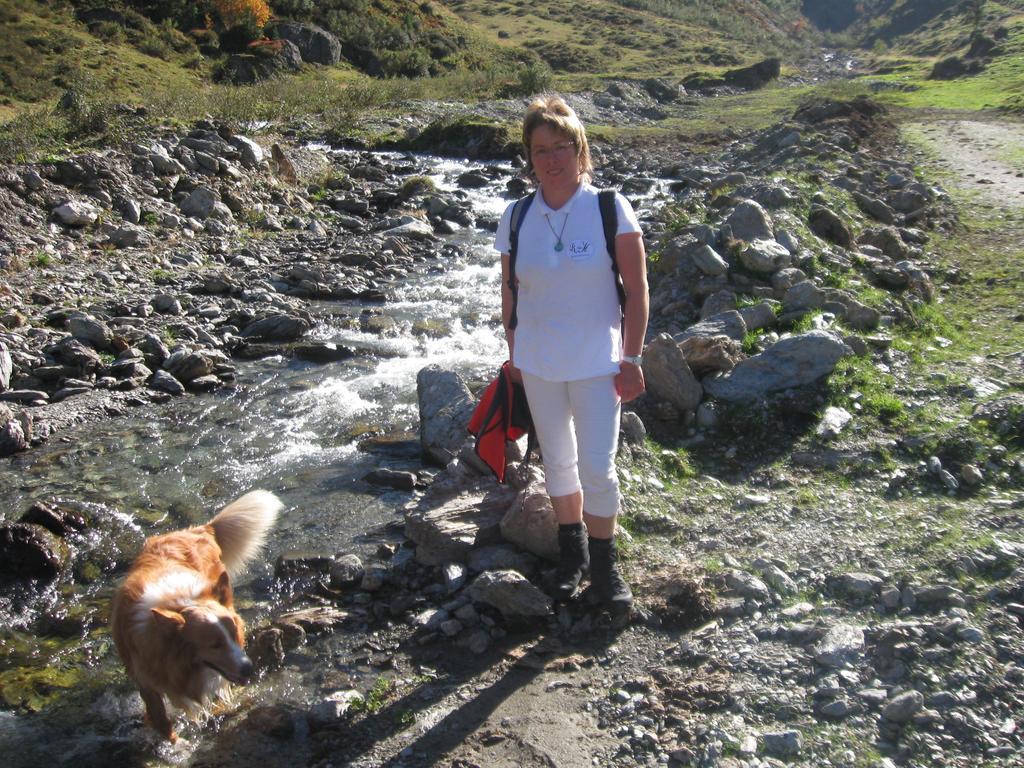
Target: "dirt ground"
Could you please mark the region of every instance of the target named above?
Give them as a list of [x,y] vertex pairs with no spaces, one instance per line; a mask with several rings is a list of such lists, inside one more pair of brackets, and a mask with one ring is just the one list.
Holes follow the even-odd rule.
[[980,197],[993,205],[1020,210],[1024,207],[1024,126],[1018,122],[956,119],[945,119],[935,121],[910,123],[908,127],[917,130],[927,142],[936,162],[946,168],[965,190],[973,189]]

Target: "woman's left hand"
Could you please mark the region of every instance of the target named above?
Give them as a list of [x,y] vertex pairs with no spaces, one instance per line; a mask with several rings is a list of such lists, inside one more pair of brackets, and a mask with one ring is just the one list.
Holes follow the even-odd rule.
[[614,378],[614,383],[617,394],[623,403],[631,401],[635,399],[645,392],[645,383],[642,368],[632,363],[622,362],[619,366],[619,372]]

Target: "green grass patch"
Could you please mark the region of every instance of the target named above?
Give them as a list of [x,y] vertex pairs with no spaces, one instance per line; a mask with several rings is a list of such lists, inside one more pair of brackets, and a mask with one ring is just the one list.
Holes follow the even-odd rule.
[[406,199],[422,194],[436,192],[437,188],[436,184],[432,178],[425,176],[412,176],[405,180],[398,189],[399,198]]
[[675,481],[690,479],[696,477],[698,473],[693,466],[689,456],[684,449],[675,450],[661,449],[658,454],[662,474],[669,479]]
[[901,399],[893,393],[895,381],[892,376],[881,371],[869,358],[849,357],[841,360],[827,382],[827,394],[829,402],[850,411],[873,415],[883,422],[891,424],[905,419],[905,407]]
[[394,695],[396,688],[394,681],[390,678],[378,677],[372,688],[367,692],[363,698],[353,701],[351,709],[355,712],[362,712],[368,714],[374,714],[380,711],[390,698]]

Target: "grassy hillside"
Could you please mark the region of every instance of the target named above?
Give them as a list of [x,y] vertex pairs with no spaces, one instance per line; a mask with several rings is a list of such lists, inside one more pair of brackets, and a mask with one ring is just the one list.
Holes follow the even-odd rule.
[[[521,76],[518,70],[544,62],[556,73],[568,76],[681,76],[699,67],[732,66],[783,51],[795,53],[801,43],[813,39],[791,0],[756,2],[721,0],[690,4],[658,0],[554,0],[544,5],[515,0],[451,0],[445,3],[408,0],[281,0],[269,4],[277,17],[317,23],[336,34],[342,42],[343,65],[322,75],[330,79],[363,73],[378,77],[440,78],[457,73],[491,72],[486,81],[495,92]],[[106,96],[135,104],[208,82],[225,54],[198,46],[187,4],[130,2],[0,0],[0,33],[7,42],[0,56],[0,121],[31,104],[55,101],[82,73],[99,82]],[[122,20],[85,24],[76,18],[76,11],[109,6],[121,14]],[[473,95],[457,89],[452,95]]]
[[813,37],[791,2],[762,3],[722,1],[684,4],[667,0],[552,0],[544,4],[513,0],[445,0],[454,11],[504,47],[522,47],[535,52],[557,72],[577,74],[681,76],[697,67],[737,65],[778,51],[794,52]]
[[[191,120],[208,115],[240,125],[254,121],[316,123],[332,135],[346,135],[364,111],[382,106],[394,109],[411,99],[472,99],[527,95],[546,89],[602,88],[601,80],[657,76],[676,81],[696,70],[720,69],[752,62],[770,54],[781,55],[788,69],[817,53],[822,39],[851,44],[859,39],[871,47],[856,56],[875,72],[852,86],[896,106],[966,109],[1000,108],[1024,112],[1024,0],[987,0],[973,12],[962,0],[876,0],[855,4],[844,28],[837,13],[849,4],[811,4],[797,0],[552,0],[545,4],[514,0],[279,0],[270,6],[281,17],[313,22],[339,34],[345,59],[336,67],[307,66],[303,72],[245,88],[216,84],[213,75],[227,55],[190,27],[197,3],[112,0],[123,20],[85,26],[74,11],[104,5],[100,0],[0,0],[0,33],[7,44],[0,49],[0,158],[12,159],[131,134],[140,120]],[[688,136],[762,127],[788,113],[813,83],[700,101],[682,117],[674,116],[653,127],[621,129],[593,125],[595,135],[613,139]],[[945,81],[928,78],[937,60],[966,52],[976,31],[997,38],[998,47],[979,74]],[[814,7],[816,23],[843,29],[821,32],[799,12]],[[124,110],[119,104],[147,107],[146,115]],[[74,97],[55,110],[58,100],[69,91]]]
[[[1020,112],[1024,109],[1024,1],[1014,0],[1010,2],[986,2],[981,17],[973,18],[965,12],[962,5],[935,15],[925,24],[893,40],[891,45],[875,44],[868,63],[879,72],[867,79],[891,103],[914,108],[932,107],[946,109],[999,109]],[[983,69],[978,73],[950,79],[936,79],[930,76],[936,63],[953,56],[966,57],[976,34],[989,39],[997,46],[991,55],[986,57]]]
[[0,122],[29,105],[54,99],[77,83],[90,80],[112,99],[133,101],[143,94],[190,90],[208,76],[208,66],[192,45],[176,51],[168,40],[168,32],[162,34],[152,24],[150,40],[140,34],[136,44],[129,43],[126,35],[105,39],[89,33],[85,26],[76,21],[73,8],[63,3],[44,3],[33,0],[0,0],[0,40],[4,41],[0,51]]
[[877,9],[876,14],[860,17],[848,30],[857,44],[865,48],[887,49],[923,57],[947,54],[967,45],[972,34],[989,31],[1024,11],[1024,0],[990,0],[965,2],[960,0],[888,0],[888,7]]
[[276,16],[316,24],[336,35],[342,44],[342,55],[359,70],[377,77],[421,77],[442,75],[457,70],[517,64],[532,58],[520,49],[507,49],[492,45],[487,38],[439,3],[430,1],[390,0],[279,0],[271,3]]

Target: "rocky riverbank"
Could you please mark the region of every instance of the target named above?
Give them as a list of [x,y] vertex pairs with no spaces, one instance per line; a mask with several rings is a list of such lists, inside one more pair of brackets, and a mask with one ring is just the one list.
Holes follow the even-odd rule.
[[[265,671],[266,690],[315,664],[322,668],[314,701],[251,696],[208,737],[197,731],[196,764],[227,765],[246,755],[269,765],[648,765],[755,766],[793,764],[846,766],[1010,764],[1021,753],[1023,572],[1020,358],[982,360],[969,384],[915,373],[906,330],[922,326],[929,306],[970,278],[931,251],[930,240],[957,227],[951,199],[895,151],[893,126],[871,101],[812,104],[775,129],[732,140],[705,157],[661,146],[643,156],[603,147],[601,180],[637,195],[668,179],[673,201],[646,227],[652,259],[652,327],[644,363],[650,391],[624,419],[622,458],[628,569],[638,608],[623,627],[575,602],[555,607],[537,586],[552,548],[553,522],[534,468],[517,470],[510,489],[484,477],[463,438],[471,390],[451,372],[427,368],[419,379],[422,451],[445,467],[404,511],[405,546],[382,545],[374,562],[328,552],[276,553],[275,582],[287,605],[253,633],[251,644]],[[457,195],[438,195],[407,160],[364,153],[338,156],[282,143],[276,150],[206,123],[185,135],[167,133],[131,147],[2,171],[0,206],[5,215],[0,395],[6,452],[30,450],[69,423],[229,385],[236,357],[284,352],[322,361],[371,352],[306,342],[320,299],[360,299],[368,306],[350,321],[385,334],[390,281],[445,262],[435,235],[462,227],[492,227]],[[977,433],[964,418],[927,437],[904,438],[893,422],[923,417],[932,405],[974,411]],[[823,383],[859,370],[885,371],[893,400],[884,399],[863,374],[840,397]],[[6,531],[47,528],[60,575],[60,532],[42,512],[20,523],[5,522]],[[125,760],[145,761],[150,752],[136,733],[110,741]],[[483,165],[460,180],[468,188],[490,174],[508,174],[510,195],[522,190],[511,172]],[[427,476],[384,472],[379,481],[411,490]]]

